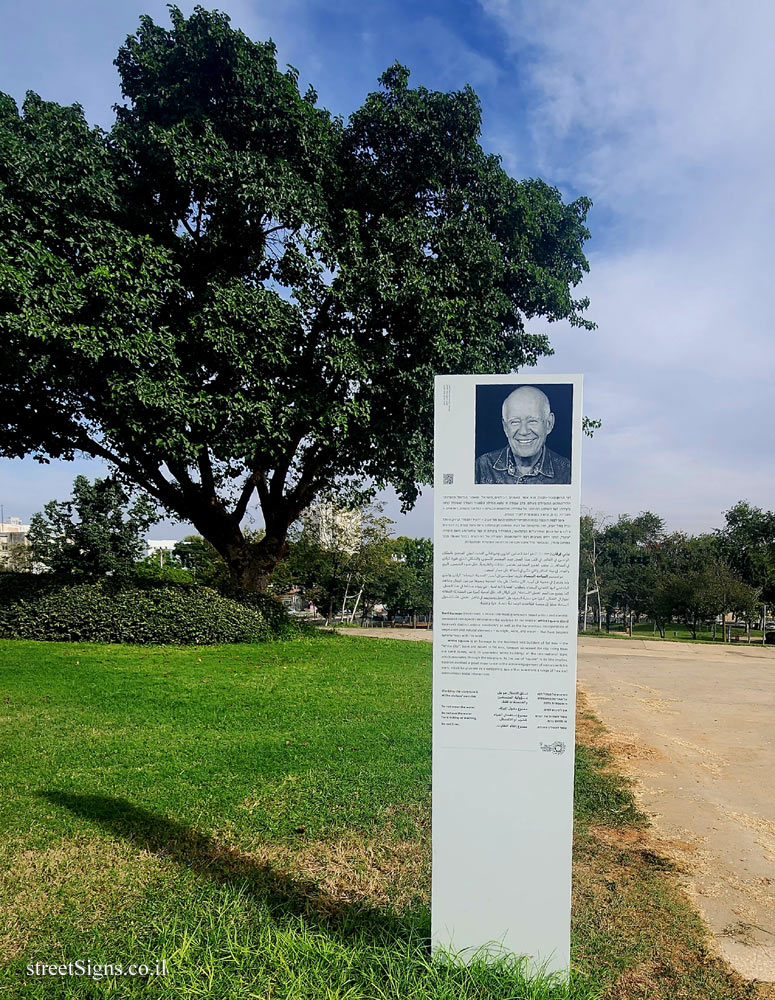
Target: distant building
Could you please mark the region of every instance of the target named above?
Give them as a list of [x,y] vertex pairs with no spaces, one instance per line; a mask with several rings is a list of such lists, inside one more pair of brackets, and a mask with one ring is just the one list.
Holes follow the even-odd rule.
[[15,546],[27,546],[27,535],[30,525],[22,523],[20,518],[13,517],[7,522],[0,522],[0,564],[7,564],[11,561],[11,557]]
[[178,540],[163,539],[157,540],[146,539],[145,543],[146,547],[146,556],[158,554],[161,551],[167,551],[172,552],[178,543]]
[[156,557],[162,566],[164,560],[163,552],[173,552],[179,540],[161,539],[146,539],[144,557]]
[[340,550],[352,555],[361,547],[362,519],[361,510],[338,507],[329,501],[319,501],[310,508],[306,518],[307,525],[315,531],[318,541],[322,548]]

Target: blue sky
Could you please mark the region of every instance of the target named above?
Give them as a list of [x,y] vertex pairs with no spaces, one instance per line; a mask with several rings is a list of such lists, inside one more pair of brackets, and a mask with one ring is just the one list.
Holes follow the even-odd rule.
[[[775,506],[771,249],[775,204],[771,173],[775,146],[774,61],[775,5],[748,0],[732,5],[723,0],[649,0],[641,5],[605,0],[451,0],[447,2],[274,0],[236,0],[220,5],[252,38],[274,38],[280,62],[298,67],[302,84],[313,83],[322,104],[345,116],[360,104],[383,70],[396,59],[410,67],[413,82],[444,90],[471,84],[483,102],[483,145],[503,157],[504,166],[516,177],[541,176],[569,197],[592,196],[590,274],[584,286],[598,330],[590,334],[555,324],[548,328],[556,352],[536,369],[546,373],[581,372],[585,375],[585,410],[605,425],[584,447],[582,501],[592,511],[613,514],[651,509],[665,517],[670,527],[696,532],[722,524],[723,511],[742,498],[769,509]],[[27,88],[62,103],[81,102],[90,121],[109,126],[119,93],[112,58],[143,12],[166,24],[166,7],[155,0],[0,2],[0,89],[20,100]],[[75,473],[105,474],[96,462],[37,464],[0,460],[0,498],[6,514],[27,518],[48,499],[67,496]],[[396,525],[402,533],[431,534],[431,496],[427,490],[414,510]],[[182,536],[188,527],[157,527],[153,535]]]

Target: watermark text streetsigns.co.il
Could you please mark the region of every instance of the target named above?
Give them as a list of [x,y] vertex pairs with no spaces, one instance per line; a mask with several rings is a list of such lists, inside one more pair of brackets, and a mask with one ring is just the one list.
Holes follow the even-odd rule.
[[132,963],[128,965],[113,963],[98,963],[88,959],[78,959],[64,963],[38,962],[28,964],[26,968],[27,976],[46,977],[84,977],[97,980],[125,977],[137,977],[146,978],[167,976],[166,960],[157,961],[150,963]]

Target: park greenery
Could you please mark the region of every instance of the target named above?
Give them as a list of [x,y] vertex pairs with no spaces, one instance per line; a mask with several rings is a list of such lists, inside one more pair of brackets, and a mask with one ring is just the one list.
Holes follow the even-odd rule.
[[526,977],[518,959],[468,965],[430,959],[431,650],[429,645],[319,633],[282,643],[181,648],[0,641],[0,691],[4,700],[3,793],[0,803],[0,945],[3,951],[0,989],[7,997],[96,997],[127,994],[127,980],[32,978],[25,969],[35,961],[113,963],[166,961],[167,976],[132,979],[131,995],[156,1000],[251,996],[290,1000],[608,1000],[640,996],[661,1000],[742,1000],[759,995],[707,950],[704,929],[676,884],[669,861],[653,846],[626,784],[612,772],[598,724],[582,711],[577,755],[572,974],[570,983]]
[[[52,984],[24,975],[35,960],[166,961],[168,976],[132,982],[132,992],[145,997],[270,996],[283,1000],[341,998],[592,1000],[642,986],[649,996],[736,1000],[754,994],[706,949],[703,929],[658,854],[631,847],[646,826],[624,779],[613,772],[595,720],[583,713],[576,773],[573,969],[570,979],[528,975],[523,960],[434,962],[429,947],[431,657],[423,644],[376,643],[295,625],[279,600],[293,596],[318,607],[328,621],[365,621],[379,605],[404,619],[432,616],[433,545],[429,539],[397,538],[373,496],[389,484],[408,508],[432,473],[433,374],[517,371],[552,351],[547,337],[527,329],[536,317],[589,329],[586,299],[572,297],[585,272],[587,198],[569,203],[541,180],[516,181],[480,146],[481,108],[471,88],[445,93],[410,87],[408,70],[394,64],[346,122],[318,105],[314,89],[300,93],[296,69],[278,70],[274,44],[252,42],[221,13],[170,7],[170,30],[145,17],[116,57],[123,101],[109,130],[89,126],[79,105],[64,107],[29,93],[22,107],[0,93],[0,329],[8,349],[0,377],[1,455],[41,460],[91,454],[113,467],[108,479],[76,478],[70,500],[45,504],[0,580],[0,673],[6,730],[0,828],[0,907],[7,995],[50,996]],[[664,637],[667,624],[680,619],[692,633],[730,612],[751,626],[763,602],[775,602],[775,515],[742,502],[727,512],[724,528],[704,536],[669,533],[655,514],[581,519],[581,594],[595,593],[598,627],[620,616],[650,617]],[[195,527],[172,551],[143,559],[143,537],[162,511]],[[118,978],[77,983],[84,998],[122,989]],[[265,528],[246,529],[246,514],[257,498]]]
[[[226,561],[212,544],[199,535],[188,535],[169,550],[142,558],[144,532],[156,519],[155,507],[148,496],[133,496],[113,478],[91,482],[79,475],[68,501],[51,501],[31,521],[26,557],[7,568],[39,571],[0,586],[3,634],[9,637],[182,642],[246,641],[262,637],[255,615],[269,619],[269,635],[280,636],[289,627],[280,608],[280,599],[300,612],[313,608],[329,622],[365,623],[378,609],[379,617],[426,623],[433,616],[433,543],[427,538],[392,537],[394,523],[377,503],[348,509],[332,497],[315,504],[289,531],[284,558],[276,565],[266,594],[234,587]],[[663,518],[651,512],[609,518],[585,513],[580,524],[579,605],[581,624],[601,630],[627,626],[642,635],[648,621],[663,639],[668,631],[696,638],[729,639],[730,633],[720,622],[733,620],[750,635],[752,627],[760,627],[768,605],[775,612],[775,514],[741,500],[726,512],[723,528],[696,536],[667,531]],[[210,602],[214,621],[198,621]],[[247,539],[260,539],[262,531],[245,529]],[[137,589],[136,613],[129,614],[133,589]],[[226,615],[215,624],[217,607]],[[239,610],[218,601],[238,602]]]
[[392,520],[384,516],[380,505],[371,505],[352,512],[342,511],[331,504],[323,504],[314,508],[291,535],[288,555],[275,570],[270,587],[273,593],[300,592],[305,602],[313,602],[330,622],[335,616],[353,623],[357,616],[363,621],[373,613],[375,607],[386,607],[391,617],[430,618],[433,601],[433,543],[427,538],[391,537]]
[[282,606],[282,597],[321,607],[328,621],[366,619],[377,604],[388,604],[392,615],[431,616],[433,544],[427,539],[390,538],[391,521],[377,504],[350,511],[329,502],[315,506],[292,531],[287,557],[276,567],[268,594],[233,586],[226,563],[211,543],[193,534],[176,543],[174,549],[144,556],[144,532],[158,519],[153,502],[142,494],[131,497],[123,485],[112,478],[90,480],[78,475],[69,500],[48,502],[41,513],[32,516],[28,539],[25,572],[16,563],[0,576],[0,634],[6,638],[111,642],[194,644],[261,641],[286,637],[299,630]]
[[[69,459],[79,452],[106,460],[127,482],[141,486],[169,515],[190,523],[224,558],[233,585],[266,590],[273,569],[287,553],[287,532],[319,494],[334,488],[361,502],[389,483],[408,506],[432,472],[433,374],[517,371],[551,351],[546,335],[528,332],[530,320],[564,320],[587,329],[586,300],[572,295],[588,267],[584,253],[588,198],[565,203],[557,190],[537,179],[515,181],[480,144],[481,107],[471,87],[446,93],[410,86],[408,70],[394,64],[346,122],[318,105],[314,89],[300,93],[296,69],[278,70],[273,43],[251,41],[222,14],[197,7],[188,18],[171,5],[169,29],[144,16],[115,59],[123,98],[110,129],[89,126],[79,105],[61,106],[29,92],[20,110],[10,96],[0,95],[0,328],[6,350],[0,375],[1,455]],[[247,538],[240,525],[257,497],[266,527],[261,537]]]
[[[742,500],[725,513],[725,525],[713,532],[691,536],[681,532],[667,532],[662,517],[647,511],[633,517],[625,514],[614,520],[586,513],[581,520],[581,539],[579,593],[582,618],[586,607],[599,628],[610,628],[612,620],[631,623],[645,616],[664,639],[667,627],[676,621],[682,623],[696,640],[701,629],[716,637],[716,624],[731,616],[746,627],[749,638],[751,627],[766,618],[766,607],[775,604],[775,516]],[[729,633],[719,630],[720,639]]]
[[294,636],[300,628],[270,595],[251,593],[228,596],[210,588],[177,582],[150,580],[103,580],[87,582],[51,574],[32,577],[9,573],[0,575],[0,636],[11,639],[171,645],[196,645],[237,642],[263,642]]
[[97,479],[92,483],[82,474],[75,478],[71,499],[60,502],[52,500],[45,505],[43,511],[32,516],[27,537],[32,563],[44,565],[51,572],[79,579],[97,579],[109,575],[116,578],[132,576],[144,550],[144,536],[149,527],[158,521],[156,506],[147,494],[140,491],[131,504],[129,494],[122,484],[111,478]]
[[202,540],[190,542],[184,550],[196,573],[167,553],[167,559],[141,558],[145,549],[144,533],[158,518],[154,502],[140,492],[132,499],[122,484],[109,477],[90,482],[85,476],[76,477],[71,498],[65,501],[51,501],[31,519],[26,545],[15,547],[27,551],[26,565],[20,567],[18,560],[0,575],[0,636],[13,639],[61,640],[143,644],[204,644],[238,642],[260,642],[294,636],[300,628],[286,613],[279,601],[267,594],[230,587],[223,562],[212,549],[205,569]]

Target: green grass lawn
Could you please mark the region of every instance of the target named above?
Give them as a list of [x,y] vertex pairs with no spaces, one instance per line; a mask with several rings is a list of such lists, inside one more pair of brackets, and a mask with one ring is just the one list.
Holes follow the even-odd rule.
[[[585,716],[590,739],[578,756],[574,970],[571,982],[526,981],[517,962],[463,967],[429,961],[431,648],[425,644],[319,634],[285,643],[250,646],[160,648],[0,641],[0,702],[3,793],[0,803],[0,957],[0,997],[220,997],[277,1000],[454,1000],[502,998],[682,997],[725,1000],[754,995],[703,949],[702,929],[657,855],[615,839],[644,825],[624,782],[612,773],[593,718]],[[164,978],[32,978],[25,973],[28,963],[167,963]],[[648,994],[633,990],[647,976]]]
[[[676,623],[665,626],[665,641],[715,642],[720,645],[723,641],[720,626],[717,628],[715,638],[711,629],[698,629],[696,639],[692,635],[691,631],[685,624]],[[618,624],[612,625],[609,633],[603,627],[601,631],[589,624],[586,632],[579,630],[579,635],[598,636],[608,636],[622,638],[627,638],[626,626]],[[651,622],[642,622],[633,625],[633,637],[662,641],[658,631]],[[737,636],[737,640],[732,645],[747,644],[747,637],[745,629],[733,629],[733,636]],[[751,642],[761,645],[761,630],[751,629]]]

